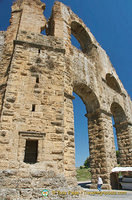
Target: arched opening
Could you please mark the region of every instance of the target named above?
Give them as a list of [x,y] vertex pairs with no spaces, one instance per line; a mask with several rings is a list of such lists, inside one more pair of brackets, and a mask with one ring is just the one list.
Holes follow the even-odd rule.
[[[84,163],[84,162],[89,155],[88,137],[87,120],[87,118],[85,116],[86,112],[86,108],[80,97],[75,93],[72,94],[75,96],[75,100],[73,101],[74,111],[74,118],[75,136],[75,148],[76,162],[76,166],[79,167],[83,165]],[[77,145],[77,149],[76,147]]]
[[84,84],[77,84],[75,83],[74,87],[74,91],[83,101],[86,106],[87,113],[92,113],[94,112],[100,107],[99,102],[95,94],[89,87]]
[[[89,87],[84,84],[75,84],[74,87],[74,92],[80,97],[83,102],[85,106],[86,113],[85,116],[87,117],[88,125],[88,127],[85,122],[85,126],[86,131],[85,134],[88,134],[89,138],[89,146],[88,144],[89,152],[89,156],[91,172],[91,175],[95,175],[94,174],[93,170],[94,171],[96,167],[96,162],[98,162],[98,158],[95,156],[96,146],[96,144],[94,147],[93,143],[96,143],[96,135],[94,135],[94,131],[95,133],[97,129],[96,124],[98,127],[98,117],[96,114],[96,113],[100,106],[97,98],[95,94]],[[78,106],[77,110],[81,109]],[[76,143],[76,150],[78,148]],[[79,132],[78,134],[84,134]],[[75,126],[75,131],[77,131],[76,128]],[[75,136],[76,138],[76,134],[75,132]],[[76,114],[75,112],[74,114]],[[76,121],[75,123],[77,123]],[[83,153],[82,151],[81,153]],[[80,139],[81,141],[81,138]]]
[[41,30],[41,34],[44,35],[48,35],[46,33],[46,29],[44,28],[42,29]]
[[122,124],[124,123],[122,122],[126,122],[126,116],[124,111],[120,105],[118,103],[114,102],[115,103],[112,103],[111,107],[111,111],[112,113],[114,118],[115,124],[119,124],[117,125]]
[[74,117],[74,121],[75,147],[75,163],[77,175],[77,181],[87,181],[91,179],[90,167],[89,158],[89,147],[88,128],[88,120],[85,116],[86,112],[86,108],[83,102],[79,96],[75,93],[72,94],[76,97],[75,98],[73,102]]
[[121,93],[121,89],[119,84],[115,78],[112,74],[108,73],[107,75],[106,73],[106,81],[108,86],[114,90],[119,93]]
[[118,147],[116,145],[116,150],[119,150],[119,155],[117,156],[119,156],[117,161],[121,164],[119,165],[125,165],[125,164],[127,161],[127,156],[129,153],[129,147],[130,145],[128,139],[129,138],[128,135],[128,131],[127,129],[128,125],[126,116],[124,111],[120,105],[118,103],[114,102],[113,104],[112,102],[111,108],[111,112],[113,116],[113,120],[115,124],[113,125],[115,128],[115,132],[117,133],[113,133],[117,135],[117,139]]
[[115,148],[117,161],[117,164],[120,164],[119,151],[118,147],[118,143],[116,131],[114,118],[113,116],[111,117],[113,129],[114,139]]
[[82,49],[83,53],[88,53],[89,51],[92,47],[92,42],[90,37],[87,32],[82,25],[75,21],[74,20],[71,24],[71,33],[78,41],[80,45],[80,49]]
[[71,44],[77,48],[77,49],[82,50],[81,47],[80,43],[78,41],[74,36],[75,35],[71,34]]

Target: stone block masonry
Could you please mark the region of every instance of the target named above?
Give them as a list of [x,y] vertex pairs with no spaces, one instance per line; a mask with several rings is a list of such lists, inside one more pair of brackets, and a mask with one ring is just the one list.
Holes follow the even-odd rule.
[[[55,2],[51,16],[47,23],[43,13],[45,6],[40,0],[31,1],[27,0],[18,1],[12,5],[12,13],[11,24],[5,33],[0,32],[0,94],[0,161],[0,188],[1,198],[9,197],[9,191],[11,191],[11,199],[26,199],[41,198],[41,192],[42,188],[46,188],[50,190],[54,189],[71,187],[75,189],[77,185],[75,163],[74,122],[73,102],[74,100],[73,91],[80,96],[86,107],[88,122],[89,142],[91,162],[92,182],[92,188],[96,188],[97,177],[101,176],[103,180],[105,189],[111,189],[111,171],[117,164],[112,124],[112,117],[114,118],[120,154],[120,162],[122,166],[132,166],[132,103],[117,74],[104,50],[100,46],[92,34],[82,21],[66,6],[59,2]],[[71,33],[75,36],[80,43],[82,50],[79,50],[71,45]],[[40,33],[43,28],[46,28],[47,36],[45,36]]]
[[4,31],[0,31],[0,61],[3,53],[4,44],[5,36],[5,32]]

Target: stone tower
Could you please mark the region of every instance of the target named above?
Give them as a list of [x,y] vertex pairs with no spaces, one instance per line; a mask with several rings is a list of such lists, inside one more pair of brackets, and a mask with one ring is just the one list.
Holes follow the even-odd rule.
[[[110,177],[112,168],[117,166],[112,123],[112,116],[114,118],[120,154],[120,162],[122,166],[132,166],[132,103],[117,74],[104,50],[100,46],[82,20],[72,12],[70,8],[59,2],[55,2],[50,19],[46,22],[43,12],[46,5],[39,0],[17,0],[12,7],[12,12],[11,23],[6,32],[0,32],[0,117],[0,146],[1,150],[0,155],[0,168],[1,182],[0,193],[5,197],[10,190],[13,199],[22,197],[28,189],[25,199],[29,199],[31,197],[38,198],[43,187],[51,189],[55,188],[73,186],[77,185],[75,166],[74,120],[73,105],[74,96],[73,91],[80,96],[86,107],[88,122],[89,141],[91,162],[92,182],[92,188],[96,187],[97,178],[99,174],[103,179],[105,189],[111,189]],[[82,50],[79,50],[71,45],[71,34],[73,34],[79,42]],[[45,27],[47,36],[40,34]]]

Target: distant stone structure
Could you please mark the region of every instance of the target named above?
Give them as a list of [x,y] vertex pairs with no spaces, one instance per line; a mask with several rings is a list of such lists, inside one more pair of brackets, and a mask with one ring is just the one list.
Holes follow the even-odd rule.
[[[73,103],[73,91],[80,96],[86,107],[87,112],[90,153],[91,162],[92,184],[91,188],[96,188],[97,177],[101,176],[104,183],[103,187],[106,189],[111,189],[111,182],[110,178],[112,168],[117,165],[112,122],[112,115],[114,119],[120,155],[120,160],[121,166],[132,166],[132,104],[131,100],[118,77],[108,57],[105,52],[98,43],[90,31],[85,25],[81,19],[71,11],[71,9],[60,2],[55,2],[50,19],[47,22],[43,14],[46,5],[39,0],[17,0],[12,7],[12,16],[10,22],[11,23],[6,32],[0,32],[0,113],[1,117],[0,126],[0,197],[4,198],[10,196],[11,199],[28,199],[32,198],[36,199],[41,198],[41,192],[44,187],[50,189],[72,187],[77,186],[75,166],[74,120]],[[71,44],[71,35],[72,33],[79,42],[82,50],[78,49]],[[47,36],[40,34],[45,27]]]

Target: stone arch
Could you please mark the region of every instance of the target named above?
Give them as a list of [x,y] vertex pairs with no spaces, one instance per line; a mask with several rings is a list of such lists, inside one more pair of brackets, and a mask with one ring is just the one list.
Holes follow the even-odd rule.
[[96,111],[98,108],[99,110],[100,105],[98,99],[96,95],[91,88],[86,85],[81,83],[82,84],[74,84],[73,91],[81,98],[84,103],[86,107],[87,113],[92,113]]
[[116,162],[116,156],[114,151],[114,154],[112,149],[111,148],[113,143],[113,139],[110,143],[112,131],[110,128],[111,120],[111,115],[104,110],[102,108],[98,97],[92,89],[88,86],[82,83],[74,83],[73,91],[82,99],[86,107],[87,113],[85,116],[88,118],[88,125],[89,145],[90,159],[90,163],[92,178],[92,183],[91,188],[95,188],[96,186],[98,176],[101,176],[103,180],[104,184],[103,185],[105,188],[110,189],[110,177],[111,169],[115,166]]
[[119,93],[121,93],[121,89],[119,84],[115,77],[111,74],[109,73],[107,73],[106,76],[106,82],[108,86],[114,90]]
[[113,102],[111,106],[111,111],[112,113],[116,124],[120,124],[121,123],[126,122],[127,118],[125,113],[123,109],[117,102]]
[[[90,163],[92,178],[92,188],[93,186],[93,189],[96,184],[98,175],[102,173],[102,177],[104,181],[105,180],[103,176],[105,176],[104,172],[101,172],[101,167],[103,170],[105,166],[106,168],[106,159],[102,160],[104,156],[104,148],[105,150],[104,144],[105,146],[103,139],[103,133],[101,125],[102,118],[100,112],[100,104],[97,96],[92,89],[88,86],[82,83],[75,83],[73,89],[76,94],[81,98],[85,105],[86,106],[87,114],[85,115],[88,119],[88,127],[89,145],[90,159]],[[108,184],[106,180],[105,183],[106,186]]]
[[71,24],[71,34],[73,34],[73,36],[77,39],[80,44],[81,48],[83,52],[84,53],[88,53],[88,52],[90,49],[92,45],[92,41],[88,33],[84,27],[80,23],[76,21],[72,21]]
[[129,151],[130,147],[130,141],[129,137],[128,126],[127,117],[124,110],[123,109],[118,103],[114,102],[111,105],[111,112],[113,116],[115,124],[114,126],[115,126],[117,136],[118,146],[120,154],[120,163],[122,166],[126,166],[127,164],[129,167],[129,159],[131,156]]

